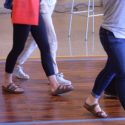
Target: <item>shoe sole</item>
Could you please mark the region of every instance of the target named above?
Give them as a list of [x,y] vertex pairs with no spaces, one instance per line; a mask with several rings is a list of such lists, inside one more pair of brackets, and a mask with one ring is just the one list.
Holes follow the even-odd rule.
[[15,94],[21,94],[25,92],[23,91],[19,91],[21,92],[11,90],[6,88],[5,86],[2,86],[2,91],[6,93]]
[[14,75],[15,78],[22,80],[29,80],[31,78],[22,78],[18,76]]

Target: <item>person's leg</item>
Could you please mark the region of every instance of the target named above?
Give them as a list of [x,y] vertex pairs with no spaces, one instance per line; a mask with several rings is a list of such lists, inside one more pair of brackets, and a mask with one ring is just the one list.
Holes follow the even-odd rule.
[[24,79],[29,79],[30,78],[29,75],[24,72],[23,67],[24,66],[22,66],[32,53],[37,47],[36,43],[31,36],[32,39],[27,40],[27,41],[24,48],[22,52],[18,58],[16,64],[13,75],[17,77],[17,78]]
[[108,35],[109,44],[110,54],[108,51],[108,55],[110,55],[112,60],[112,65],[114,65],[114,67],[113,67],[115,71],[116,75],[116,79],[117,81],[114,86],[116,86],[116,93],[121,103],[121,104],[125,110],[125,90],[124,92],[125,88],[125,48],[124,50],[125,46],[125,39],[115,38],[115,37],[112,32],[105,30]]
[[52,18],[52,14],[54,10],[55,6],[55,5],[50,6],[48,5],[44,5],[42,6],[41,7],[41,14],[45,23],[47,34],[49,42],[51,54],[54,68],[55,73],[57,81],[61,84],[71,85],[71,81],[64,79],[63,73],[59,73],[59,71],[56,59],[57,47],[58,45],[57,38],[53,23]]
[[87,98],[85,102],[84,106],[88,111],[92,112],[95,116],[104,118],[107,117],[107,114],[103,111],[99,105],[99,100],[101,96],[101,95],[104,90],[110,83],[115,76],[115,74],[113,70],[112,71],[113,66],[112,68],[112,64],[111,60],[108,59],[108,60],[103,70],[100,72],[95,81],[94,88],[93,86],[92,92]]
[[116,77],[114,78],[113,79],[109,85],[107,86],[104,92],[104,96],[105,98],[114,99],[118,99],[117,96],[116,88],[117,78]]
[[[23,49],[25,44],[26,39],[30,29],[30,26],[26,25],[22,25],[14,24],[13,27],[13,46],[10,52],[7,57],[5,67],[4,83],[4,90],[13,90],[9,92],[18,93],[22,93],[23,91],[24,90],[18,87],[13,83],[12,76],[13,70],[16,63],[16,61],[19,55]],[[19,39],[23,42],[19,42],[18,40]]]
[[89,104],[90,105],[94,103],[98,103],[98,101],[101,95],[104,90],[110,83],[114,76],[115,78],[116,76],[117,80],[116,88],[118,95],[118,96],[120,100],[121,104],[125,110],[125,98],[124,94],[125,86],[125,48],[125,39],[121,39],[115,38],[115,37],[112,32],[108,31],[104,29],[101,29],[101,33],[100,36],[102,44],[108,55],[109,61],[108,65],[104,68],[104,69],[98,76],[95,82],[94,86],[92,90],[92,95],[89,96],[86,101],[88,105]]
[[23,50],[18,58],[17,62],[15,63],[18,65],[23,65],[32,53],[37,47],[37,45],[35,41],[33,40],[32,35],[29,35],[28,38],[29,38],[26,42],[25,46]]
[[95,81],[95,83],[92,90],[92,93],[97,93],[94,95],[100,96],[105,89],[110,83],[116,75],[115,66],[113,62],[114,58],[111,48],[112,42],[111,44],[112,38],[110,41],[109,36],[111,35],[107,33],[108,31],[102,28],[100,28],[100,40],[104,49],[106,52],[108,56],[107,62],[103,70],[100,72]]
[[123,107],[125,111],[125,98],[124,94],[125,88],[125,48],[124,50],[125,46],[125,39],[115,38],[115,37],[112,33],[112,35],[110,34],[111,32],[108,32],[109,36],[108,39],[109,37],[111,45],[109,46],[111,50],[111,53],[112,61],[115,62],[114,65],[114,70],[115,68],[117,82],[116,83],[116,92],[118,97],[120,101],[122,106],[123,106]]
[[114,53],[113,53],[115,58],[115,62],[116,66],[115,64],[116,70],[116,74],[117,72],[116,76],[117,80],[116,85],[116,92],[118,97],[120,101],[122,106],[123,106],[123,107],[125,111],[125,98],[124,94],[125,90],[125,39],[117,39],[116,37],[116,42],[118,43],[117,45],[113,45],[112,48],[114,49]]
[[[104,31],[101,27],[100,32],[100,40],[103,46],[103,47],[107,53],[108,57],[107,63],[106,64],[104,68],[99,74],[96,79],[93,87],[92,92],[88,97],[85,102],[85,108],[91,112],[95,115],[99,117],[103,117],[107,116],[106,117],[108,116],[103,112],[99,114],[98,113],[99,111],[100,113],[102,109],[101,109],[99,105],[97,106],[99,107],[96,106],[99,102],[100,97],[105,88],[107,87],[115,76],[116,75],[114,70],[113,67],[114,67],[112,61],[111,57],[110,53],[111,54],[109,45],[108,41],[109,43],[108,35],[105,30]],[[88,108],[89,106],[93,108]],[[86,105],[87,103],[88,107]]]
[[[40,50],[41,57],[41,61],[42,65],[47,77],[48,77],[49,81],[50,81],[50,85],[52,93],[57,94],[57,95],[60,94],[71,91],[72,89],[73,91],[73,87],[70,85],[71,86],[67,85],[61,85],[61,88],[60,86],[57,80],[56,81],[55,73],[53,65],[53,63],[51,55],[50,48],[49,44],[46,30],[45,23],[42,16],[40,15],[39,21],[39,25],[37,26],[32,26],[31,29],[32,36],[33,36]],[[60,91],[57,91],[58,90]]]
[[[51,54],[54,68],[57,81],[61,84],[71,85],[71,81],[64,79],[64,77],[63,73],[59,73],[59,71],[56,60],[57,46],[57,40],[55,31],[52,19],[52,14],[54,10],[55,6],[55,5],[50,6],[48,5],[44,5],[42,6],[41,7],[41,14],[44,20],[47,32],[47,34],[49,42]],[[27,41],[23,51],[17,60],[16,66],[15,67],[14,74],[17,78],[24,79],[29,79],[29,75],[25,73],[22,66],[29,57],[33,51],[34,51],[37,46],[34,40],[32,40]]]
[[52,18],[52,14],[55,6],[52,6],[44,5],[43,9],[46,9],[44,10],[43,11],[41,6],[41,16],[42,16],[45,23],[46,30],[49,43],[50,47],[50,50],[52,58],[54,68],[55,74],[59,72],[59,71],[56,60],[57,45],[57,39],[53,23]]

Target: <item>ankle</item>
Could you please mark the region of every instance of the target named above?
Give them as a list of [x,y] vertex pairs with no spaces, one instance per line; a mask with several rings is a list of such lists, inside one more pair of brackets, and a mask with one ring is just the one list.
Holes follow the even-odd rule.
[[95,96],[89,95],[91,96],[88,96],[87,100],[86,98],[86,103],[90,105],[98,104],[99,99],[94,97]]
[[13,83],[12,77],[12,73],[9,73],[5,72],[4,77],[4,84],[7,85],[11,83]]
[[48,76],[48,79],[50,83],[51,88],[55,88],[56,89],[59,85],[57,80],[56,79],[55,75],[50,75],[52,76]]

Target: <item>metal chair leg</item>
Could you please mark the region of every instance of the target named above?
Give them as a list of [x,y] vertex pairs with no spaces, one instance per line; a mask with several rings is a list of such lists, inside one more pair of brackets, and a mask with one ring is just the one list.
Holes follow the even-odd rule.
[[86,42],[88,39],[88,34],[89,22],[90,10],[90,6],[91,0],[89,0],[88,3],[88,9],[87,13],[86,26],[85,39]]
[[[94,34],[94,18],[95,14],[94,11],[95,3],[94,5],[94,0],[88,0],[88,9],[85,11],[79,11],[75,12],[74,9],[74,0],[72,0],[72,3],[70,17],[69,28],[68,37],[71,37],[72,24],[73,18],[73,14],[87,13],[86,26],[85,37],[85,41],[89,40],[88,39],[88,35],[89,25],[89,18],[92,17],[92,31]],[[92,5],[92,10],[91,8]]]
[[72,24],[73,14],[74,4],[74,0],[72,0],[72,4],[71,8],[70,17],[69,28],[68,37],[71,37]]
[[94,34],[94,28],[95,18],[94,20],[95,16],[94,18],[95,13],[93,12],[95,12],[94,8],[95,10],[95,5],[94,0],[92,0],[92,31]]

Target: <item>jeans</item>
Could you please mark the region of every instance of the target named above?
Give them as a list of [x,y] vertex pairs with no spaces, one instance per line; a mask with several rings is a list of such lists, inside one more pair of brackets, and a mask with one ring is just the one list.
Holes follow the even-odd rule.
[[107,94],[117,96],[116,86],[117,80],[116,76],[114,79],[113,77],[113,79],[110,84],[109,84],[105,90],[105,94],[106,92]]
[[[57,44],[57,39],[53,23],[52,18],[52,14],[55,7],[55,4],[51,6],[50,6],[46,4],[47,5],[41,5],[41,15],[43,18],[46,28],[48,38],[50,49],[51,54],[54,68],[55,73],[57,74],[59,72],[56,60]],[[36,48],[37,48],[36,42],[32,39],[33,40],[29,40],[27,41],[23,51],[20,55],[17,61],[17,64],[21,65],[25,63],[25,62]]]
[[96,97],[100,97],[102,93],[105,89],[111,82],[114,77],[118,78],[117,79],[116,88],[119,99],[124,109],[125,109],[125,39],[117,38],[115,37],[113,33],[101,27],[100,30],[100,40],[104,49],[106,52],[108,56],[107,62],[104,68],[99,74],[96,79],[95,82],[94,86],[92,90],[92,94]]

